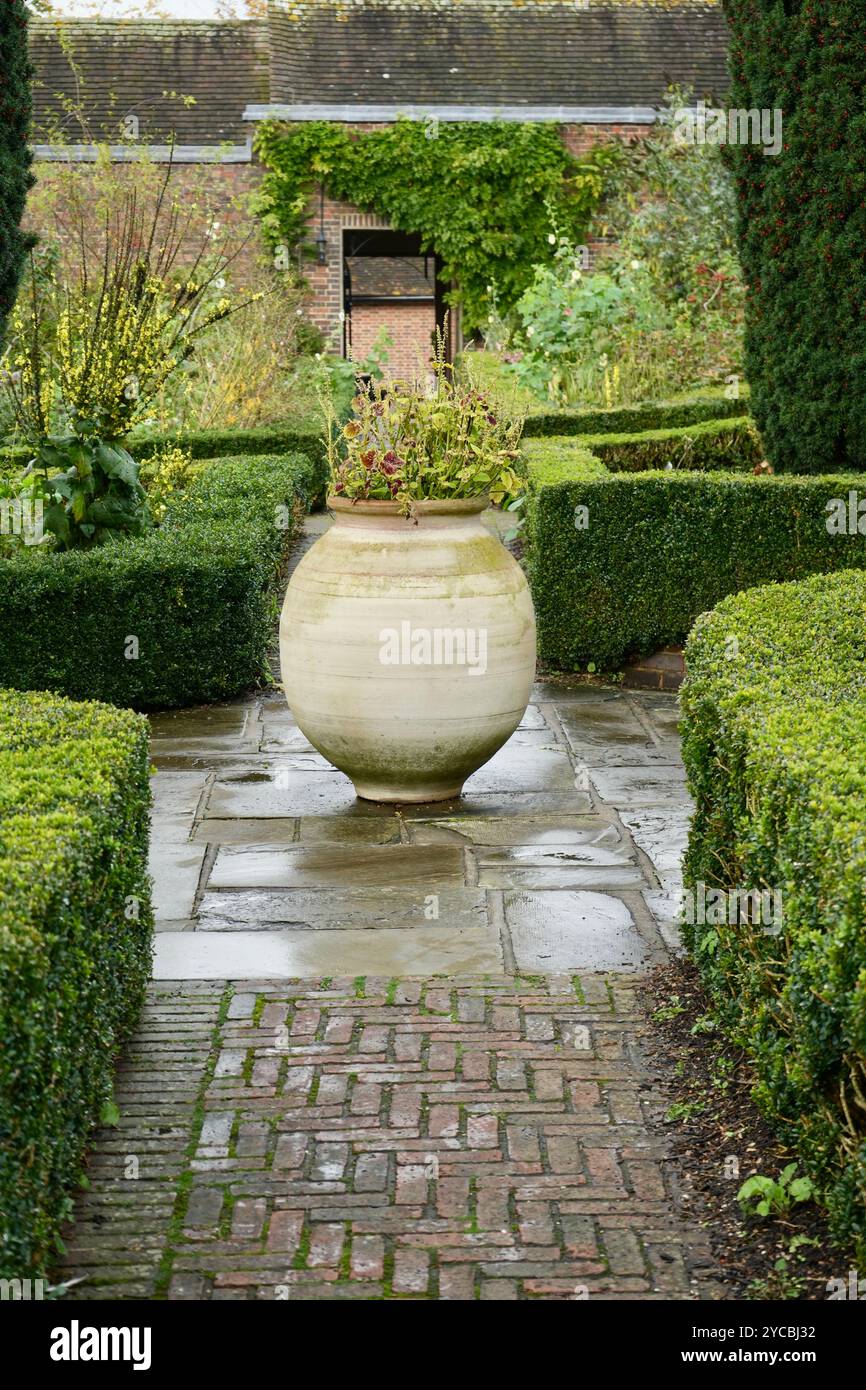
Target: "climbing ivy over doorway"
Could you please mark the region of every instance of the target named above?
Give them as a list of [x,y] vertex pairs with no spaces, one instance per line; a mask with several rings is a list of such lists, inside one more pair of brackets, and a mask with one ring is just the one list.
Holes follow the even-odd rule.
[[259,129],[255,147],[266,169],[257,204],[270,245],[308,245],[310,197],[320,184],[334,197],[383,216],[397,230],[421,235],[423,247],[441,257],[443,279],[458,286],[449,298],[463,307],[464,327],[469,331],[485,323],[490,309],[490,286],[494,284],[498,306],[509,309],[530,282],[533,265],[551,258],[555,233],[580,241],[603,190],[605,172],[617,161],[617,147],[603,144],[578,159],[565,148],[557,125],[501,122],[436,122],[431,118],[424,122],[402,119],[385,128],[360,132],[344,125],[325,121],[294,124],[267,122]]

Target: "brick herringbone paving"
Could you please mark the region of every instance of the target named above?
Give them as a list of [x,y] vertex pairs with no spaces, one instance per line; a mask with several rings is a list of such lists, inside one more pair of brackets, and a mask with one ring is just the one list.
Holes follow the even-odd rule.
[[64,1276],[85,1278],[70,1291],[71,1298],[268,1299],[679,1299],[716,1296],[706,1236],[684,1212],[666,1160],[665,1138],[651,1120],[663,1101],[641,1047],[648,1025],[639,1003],[640,976],[588,974],[580,977],[331,980],[231,985],[216,981],[154,984],[143,1021],[118,1075],[119,1127],[98,1134],[65,1259]]

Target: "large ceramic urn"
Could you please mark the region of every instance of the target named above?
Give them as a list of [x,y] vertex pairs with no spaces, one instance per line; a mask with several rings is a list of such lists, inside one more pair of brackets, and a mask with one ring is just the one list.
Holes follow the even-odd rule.
[[287,699],[301,730],[319,752],[352,780],[359,798],[396,803],[438,801],[458,796],[465,781],[509,739],[525,712],[535,671],[535,619],[527,581],[514,558],[482,519],[487,499],[416,502],[414,517],[401,516],[397,503],[333,498],[328,499],[335,522],[298,563],[286,593],[280,629],[282,678]]

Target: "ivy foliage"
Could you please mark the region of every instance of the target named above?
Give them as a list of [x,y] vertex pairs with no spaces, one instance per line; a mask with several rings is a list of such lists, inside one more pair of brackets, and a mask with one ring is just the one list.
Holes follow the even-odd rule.
[[456,285],[447,298],[463,306],[464,326],[470,331],[487,321],[493,285],[498,306],[509,308],[530,284],[534,266],[551,258],[558,231],[580,241],[603,191],[605,172],[622,157],[614,146],[600,146],[578,159],[565,148],[558,127],[552,124],[489,122],[425,122],[402,119],[384,129],[360,133],[336,122],[266,123],[259,130],[255,147],[266,169],[258,204],[266,236],[272,247],[308,245],[309,199],[319,183],[334,197],[383,216],[398,231],[420,234],[423,248],[440,255],[443,280]]

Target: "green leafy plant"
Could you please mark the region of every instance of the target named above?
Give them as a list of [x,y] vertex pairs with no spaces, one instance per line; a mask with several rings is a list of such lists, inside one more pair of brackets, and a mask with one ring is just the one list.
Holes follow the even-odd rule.
[[[697,320],[724,307],[727,288],[741,281],[737,257],[737,209],[735,185],[718,145],[708,142],[685,142],[675,139],[676,113],[694,104],[694,92],[673,85],[668,91],[655,123],[647,134],[629,144],[616,170],[616,177],[607,182],[596,220],[599,232],[616,240],[623,258],[636,258],[646,265],[659,298],[674,307],[691,310]],[[702,309],[704,299],[715,290],[713,304]],[[721,280],[711,278],[721,272]]]
[[100,246],[94,248],[81,228],[80,257],[76,273],[47,279],[32,261],[28,289],[12,315],[13,338],[5,357],[4,385],[21,435],[34,452],[27,472],[29,493],[45,503],[44,524],[62,548],[85,548],[119,535],[139,535],[151,521],[136,462],[121,443],[174,372],[192,355],[197,338],[238,308],[219,289],[225,258],[208,252],[207,238],[189,267],[182,264],[188,220],[168,197],[170,165],[149,215],[139,205],[135,189],[128,190],[117,216],[105,222]]
[[686,1012],[686,1007],[682,1003],[679,995],[672,995],[668,1003],[655,1010],[652,1016],[654,1022],[666,1022],[671,1021],[682,1014]]
[[99,242],[89,241],[82,226],[79,259],[75,269],[46,284],[32,264],[27,294],[19,300],[11,319],[12,339],[5,358],[6,382],[22,438],[32,443],[60,430],[112,440],[120,439],[147,415],[150,404],[172,374],[192,355],[197,338],[243,306],[221,292],[226,258],[210,252],[209,238],[192,251],[192,265],[185,264],[189,218],[182,215],[179,204],[168,200],[170,166],[151,211],[140,208],[135,190],[129,190],[115,216],[105,221]]
[[747,1287],[744,1295],[746,1299],[763,1301],[796,1300],[801,1297],[804,1289],[804,1279],[791,1269],[790,1260],[781,1255],[774,1263],[771,1271],[766,1277],[752,1280]]
[[541,411],[530,402],[524,428],[524,437],[551,435],[607,436],[617,433],[628,435],[660,430],[680,430],[700,423],[717,422],[728,417],[743,417],[748,410],[748,388],[742,383],[736,388],[704,387],[695,392],[685,392],[670,399],[644,400],[629,406],[584,407],[575,409],[549,409]]
[[[26,690],[52,689],[78,699],[105,700],[129,708],[165,708],[223,700],[271,678],[267,651],[272,644],[281,570],[303,509],[322,478],[322,464],[282,448],[272,456],[222,458],[198,467],[188,487],[173,496],[161,525],[124,541],[54,553],[48,560],[23,545],[0,559],[0,686]],[[138,639],[137,659],[127,659],[130,628]]]
[[591,271],[573,236],[558,226],[552,209],[554,255],[536,264],[530,284],[508,313],[490,315],[490,343],[498,346],[523,385],[558,404],[591,403],[610,407],[658,397],[684,387],[740,374],[744,290],[736,258],[734,189],[717,146],[679,143],[674,137],[675,112],[691,97],[673,88],[650,135],[618,149],[590,230],[609,241]]
[[349,419],[361,381],[380,382],[384,379],[394,338],[384,326],[377,334],[366,356],[360,359],[347,358],[329,353],[317,353],[311,358],[303,359],[296,368],[295,378],[301,389],[309,395],[314,403],[310,414],[326,425],[331,417],[343,423]]
[[[672,438],[649,449],[639,435],[615,449],[619,471],[613,472],[580,437],[532,439],[523,443],[528,469],[526,519],[528,568],[537,618],[540,659],[559,670],[584,670],[590,660],[603,672],[617,672],[629,657],[685,641],[698,617],[728,595],[758,586],[828,571],[866,567],[866,536],[851,534],[843,544],[826,530],[828,503],[862,487],[862,476],[813,478],[753,475],[753,440],[744,432],[739,462],[737,436],[725,421],[714,443],[710,432],[700,445],[729,460],[725,471],[697,471],[689,467],[666,469],[660,464],[676,444]],[[709,973],[719,947],[719,928],[700,925],[693,943]],[[719,861],[711,857],[697,878],[714,883]],[[719,682],[729,679],[734,662],[719,659]],[[761,867],[754,881],[776,882]],[[696,450],[683,458],[684,464],[700,461]],[[625,472],[629,459],[645,465]],[[653,454],[657,467],[643,471]]]
[[[111,1098],[117,1054],[136,1021],[151,971],[153,921],[147,867],[149,791],[148,723],[128,710],[110,709],[91,700],[77,705],[50,694],[2,690],[0,694],[0,1027],[4,1041],[0,1054],[0,1203],[3,1213],[0,1276],[43,1275],[55,1262],[61,1225],[71,1216],[71,1194],[79,1183],[87,1139]],[[76,648],[79,613],[71,594],[68,601],[18,624],[68,652]],[[28,564],[28,569],[49,572],[127,547],[105,547],[99,552],[58,557],[52,564]],[[0,593],[7,593],[5,572]]]
[[39,444],[36,454],[25,475],[24,487],[30,497],[43,503],[43,529],[53,534],[59,549],[86,548],[103,542],[113,536],[142,534],[153,522],[144,490],[139,479],[139,465],[125,449],[97,438],[69,435],[50,435]]
[[[195,350],[167,378],[134,427],[179,431],[257,427],[263,423],[302,419],[315,402],[300,392],[294,371],[302,355],[322,351],[322,337],[303,312],[304,292],[294,263],[277,270],[262,240],[258,221],[244,198],[232,199],[230,217],[226,212],[225,170],[217,160],[182,168],[183,264],[190,268],[200,247],[206,248],[204,262],[218,274],[204,298],[209,308],[221,297],[232,299],[233,311],[196,337]],[[66,135],[56,130],[42,138],[61,144],[80,126],[79,140],[94,145],[94,162],[82,163],[71,158],[40,164],[40,178],[28,197],[28,223],[40,236],[34,255],[37,275],[65,284],[79,275],[83,234],[92,276],[99,274],[99,251],[107,226],[118,226],[133,183],[140,211],[156,207],[167,171],[139,144],[134,147],[134,162],[112,162],[110,147],[90,130],[80,110],[70,112]],[[164,203],[164,221],[180,172],[176,167]],[[0,436],[13,428],[0,417]],[[231,453],[244,446],[236,440]],[[123,143],[122,131],[112,143]]]
[[706,1109],[706,1104],[699,1100],[684,1102],[676,1102],[667,1109],[665,1116],[666,1122],[686,1121],[703,1113]]
[[812,1200],[815,1194],[814,1185],[808,1177],[796,1177],[797,1163],[790,1163],[782,1170],[777,1179],[764,1175],[753,1175],[744,1182],[737,1193],[737,1200],[744,1211],[748,1214],[764,1217],[772,1215],[785,1215],[795,1204]]
[[517,447],[523,422],[498,416],[482,393],[455,387],[450,367],[444,361],[441,341],[434,366],[435,388],[431,391],[421,382],[395,382],[358,393],[353,402],[353,414],[338,435],[329,428],[329,457],[333,494],[351,500],[396,501],[407,516],[417,501],[436,499],[451,500],[488,495],[495,504],[513,497],[521,486]]
[[580,397],[598,395],[598,379],[603,382],[615,341],[630,327],[631,332],[646,333],[660,324],[660,314],[645,267],[638,261],[611,263],[611,269],[585,273],[579,253],[571,239],[560,235],[552,262],[535,266],[532,281],[514,307],[511,345],[514,370],[519,380],[539,396],[544,395],[561,404]]

